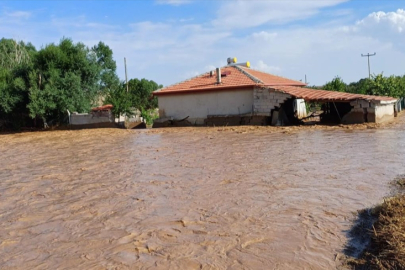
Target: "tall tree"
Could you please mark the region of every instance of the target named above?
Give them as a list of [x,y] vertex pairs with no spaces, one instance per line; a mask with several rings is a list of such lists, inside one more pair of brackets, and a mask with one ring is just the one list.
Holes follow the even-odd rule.
[[2,38],[0,41],[0,67],[4,68],[8,70],[12,70],[16,67],[20,65],[29,65],[32,61],[33,54],[36,52],[35,47],[30,43],[26,44],[22,41],[18,42],[12,39],[8,39]]
[[112,52],[110,48],[101,42],[96,46],[90,49],[81,43],[75,43],[70,39],[63,38],[58,45],[52,44],[48,45],[37,53],[34,63],[34,69],[30,74],[30,94],[29,92],[30,101],[28,105],[31,118],[37,117],[50,120],[63,121],[66,116],[66,110],[82,112],[88,112],[100,93],[116,87],[120,84],[116,72],[116,66],[112,56]]
[[121,85],[112,88],[107,92],[106,97],[104,103],[113,105],[113,107],[112,111],[115,117],[119,118],[121,115],[132,116],[134,113],[132,109],[132,107],[130,93],[126,91],[126,88],[123,82]]
[[23,42],[18,42],[14,40],[2,38],[0,41],[0,117],[3,119],[9,118],[17,111],[23,114],[26,110],[26,104],[28,101],[28,95],[27,91],[28,85],[28,74],[33,64],[33,60],[36,51],[34,46],[30,43],[26,44]]
[[328,90],[334,91],[345,92],[346,90],[346,85],[343,81],[339,76],[337,76],[331,81],[327,83],[323,86],[323,89]]
[[153,109],[157,107],[157,98],[152,96],[152,92],[164,86],[158,84],[152,80],[140,79],[142,80],[135,79],[131,79],[128,83],[129,89],[130,95],[131,93],[131,98],[132,106],[138,109],[142,110],[146,110]]

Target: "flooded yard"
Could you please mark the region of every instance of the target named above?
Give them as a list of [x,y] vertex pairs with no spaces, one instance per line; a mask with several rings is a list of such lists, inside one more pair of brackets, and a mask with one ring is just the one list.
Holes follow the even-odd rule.
[[1,164],[0,169],[0,269],[336,269],[347,240],[346,232],[350,229],[357,210],[379,203],[390,191],[388,184],[395,176],[405,173],[405,115],[401,115],[395,123],[375,129],[364,126],[354,128],[338,127],[277,128],[271,127],[184,128],[131,131],[116,129],[42,132],[0,135]]

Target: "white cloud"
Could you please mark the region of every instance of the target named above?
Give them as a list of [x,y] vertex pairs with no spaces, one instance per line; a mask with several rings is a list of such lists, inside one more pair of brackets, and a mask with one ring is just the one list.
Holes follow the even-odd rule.
[[[119,77],[124,78],[123,57],[127,59],[129,78],[147,78],[166,85],[175,83],[224,65],[228,57],[237,57],[239,62],[250,61],[253,68],[298,80],[303,79],[306,73],[311,84],[322,84],[339,74],[347,83],[368,75],[366,58],[361,58],[361,53],[377,52],[377,56],[370,59],[372,72],[377,73],[384,71],[386,75],[404,73],[402,62],[405,62],[404,31],[400,31],[398,27],[403,27],[404,10],[399,10],[394,12],[375,12],[355,22],[347,23],[304,26],[295,26],[284,28],[267,25],[267,18],[262,26],[249,31],[240,31],[217,26],[208,20],[197,25],[194,21],[182,22],[177,19],[164,23],[151,21],[135,22],[129,25],[109,25],[90,20],[85,16],[57,18],[53,16],[48,22],[40,23],[32,21],[14,23],[3,13],[0,17],[0,31],[4,36],[31,41],[38,47],[47,43],[59,41],[62,36],[70,37],[76,42],[82,42],[89,46],[93,46],[101,40],[112,48],[117,62]],[[313,8],[295,7],[287,18],[296,18],[297,10],[309,10],[315,13],[322,6],[336,4],[338,1],[303,1]],[[281,8],[279,1],[268,1]],[[221,2],[223,10],[230,2]],[[241,19],[247,12],[240,12]],[[266,6],[267,0],[261,3]],[[256,0],[254,5],[259,5]]]
[[307,18],[312,16],[319,12],[322,8],[334,6],[346,1],[348,0],[320,0],[272,1],[264,1],[252,0],[248,1],[242,0],[234,0],[232,1],[228,1],[220,7],[218,14],[218,18],[214,21],[214,25],[227,28],[246,28],[253,27],[269,23],[275,23],[277,24],[290,22]]
[[16,11],[12,12],[7,12],[4,14],[8,17],[22,19],[26,19],[30,18],[32,14],[31,12],[23,11]]
[[260,39],[264,41],[269,41],[275,39],[277,37],[277,33],[271,33],[264,31],[262,31],[258,33],[253,33],[252,37],[255,39]]
[[259,70],[264,72],[278,74],[281,70],[281,68],[276,66],[271,66],[267,64],[262,60],[259,60],[254,67]]
[[381,28],[399,33],[403,33],[405,30],[405,9],[399,9],[395,12],[388,12],[386,13],[381,11],[372,13],[365,18],[357,22],[358,28],[376,29],[376,27]]

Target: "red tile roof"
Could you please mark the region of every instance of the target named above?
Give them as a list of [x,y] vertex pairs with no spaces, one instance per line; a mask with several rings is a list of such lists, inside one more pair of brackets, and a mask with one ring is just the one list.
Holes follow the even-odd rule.
[[109,104],[105,105],[97,107],[91,109],[91,111],[105,111],[110,110],[114,107],[112,106],[114,105]]
[[300,81],[297,81],[278,76],[267,73],[252,69],[244,67],[239,67],[240,69],[261,81],[261,84],[270,86],[273,85],[284,85],[301,86],[305,86],[306,84]]
[[279,92],[286,93],[295,97],[304,99],[308,101],[350,101],[358,99],[379,101],[388,102],[392,102],[398,100],[395,98],[383,96],[377,96],[356,94],[340,92],[314,89],[300,87],[290,86],[275,86],[270,88],[272,88]]
[[155,96],[175,94],[180,94],[202,92],[210,91],[233,90],[257,87],[257,86],[275,89],[277,91],[286,93],[298,98],[302,98],[308,101],[349,101],[359,99],[389,102],[395,101],[397,99],[390,97],[374,96],[355,94],[340,92],[303,88],[306,84],[301,82],[274,75],[248,68],[239,66],[226,66],[221,69],[221,84],[217,84],[216,73],[214,70],[211,77],[209,72],[171,86],[169,86],[153,92]]
[[221,74],[226,75],[221,78],[221,84],[217,84],[216,73],[214,70],[212,77],[209,72],[180,83],[155,91],[153,94],[158,96],[160,95],[180,93],[223,90],[227,90],[231,89],[253,87],[257,85],[287,85],[304,86],[305,84],[301,82],[288,79],[251,69],[238,66],[226,66],[221,69]]

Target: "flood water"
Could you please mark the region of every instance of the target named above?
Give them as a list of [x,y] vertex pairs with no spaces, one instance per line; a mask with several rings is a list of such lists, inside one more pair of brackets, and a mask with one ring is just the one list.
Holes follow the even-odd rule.
[[389,183],[395,176],[405,173],[405,115],[401,115],[395,123],[377,129],[336,127],[294,128],[254,127],[224,128],[186,128],[134,131],[111,129],[43,132],[0,135],[1,164],[0,169],[0,269],[336,269],[347,240],[346,232],[350,229],[357,210],[379,203],[389,192]]

